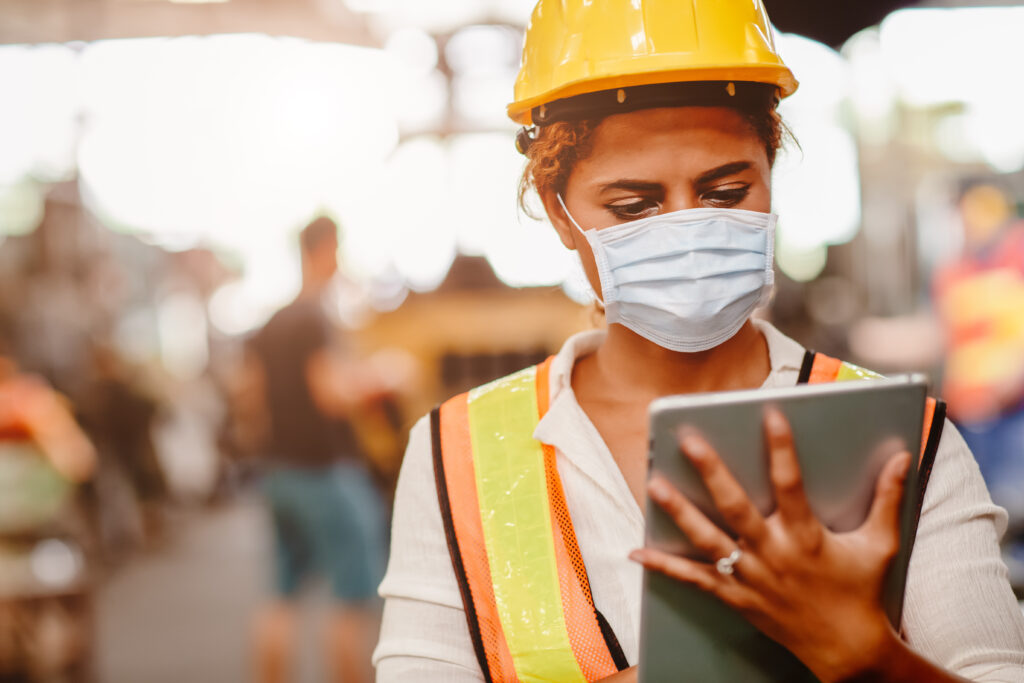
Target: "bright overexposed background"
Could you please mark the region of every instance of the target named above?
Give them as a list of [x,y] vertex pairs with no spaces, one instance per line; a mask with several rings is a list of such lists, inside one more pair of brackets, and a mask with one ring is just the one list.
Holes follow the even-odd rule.
[[[501,279],[513,286],[559,284],[571,279],[575,264],[549,230],[515,211],[515,186],[523,163],[511,144],[514,127],[502,114],[515,75],[519,34],[505,25],[472,25],[478,3],[353,3],[372,14],[386,36],[383,50],[255,35],[133,39],[80,44],[0,47],[0,91],[9,105],[0,109],[0,232],[24,234],[39,220],[45,183],[79,174],[91,208],[108,225],[173,250],[203,245],[225,253],[244,266],[242,278],[214,297],[212,322],[231,333],[253,328],[296,292],[299,283],[293,243],[296,229],[317,212],[328,212],[344,226],[343,257],[352,275],[368,285],[398,278],[407,289],[426,290],[440,283],[457,251],[486,256]],[[953,162],[984,163],[1003,173],[1024,166],[1024,128],[1018,124],[1024,93],[1005,77],[1020,60],[1014,28],[1024,25],[1024,7],[902,10],[852,38],[840,52],[795,34],[778,37],[782,54],[802,83],[798,93],[783,103],[782,112],[800,145],[789,144],[776,169],[775,209],[780,215],[779,267],[796,280],[812,280],[825,267],[827,246],[849,242],[862,227],[858,138],[880,146],[892,141],[900,110],[951,106],[928,143]],[[529,2],[492,3],[479,17],[520,16]],[[451,30],[443,49],[448,78],[439,71],[438,45],[429,32]]]

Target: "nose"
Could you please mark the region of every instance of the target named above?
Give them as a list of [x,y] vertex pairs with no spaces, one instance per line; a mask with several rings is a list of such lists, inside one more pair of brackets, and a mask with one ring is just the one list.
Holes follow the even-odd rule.
[[669,213],[682,210],[690,209],[701,208],[700,197],[694,188],[682,185],[675,187],[667,187],[668,191],[663,202],[660,213]]

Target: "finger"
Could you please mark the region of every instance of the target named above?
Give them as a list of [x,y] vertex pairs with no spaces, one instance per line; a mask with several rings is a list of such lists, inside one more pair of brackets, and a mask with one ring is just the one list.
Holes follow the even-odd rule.
[[911,460],[911,454],[905,451],[894,456],[887,462],[877,480],[875,495],[869,514],[863,526],[874,533],[898,542],[900,512],[904,493],[905,483]]
[[769,458],[769,475],[777,508],[782,519],[790,526],[818,525],[806,496],[801,471],[793,442],[792,431],[787,419],[780,411],[774,408],[769,408],[765,411],[764,429]]
[[764,536],[766,529],[764,519],[749,498],[744,490],[721,460],[718,455],[704,439],[691,430],[683,430],[680,435],[680,447],[698,471],[715,505],[731,529],[753,545],[757,545]]
[[735,543],[728,535],[712,522],[694,505],[665,479],[657,474],[652,474],[648,487],[648,494],[659,507],[666,512],[699,552],[709,559],[713,560],[729,555],[735,547]]
[[717,572],[712,566],[682,557],[651,548],[641,548],[630,553],[630,559],[641,564],[647,569],[659,572],[679,581],[695,586],[707,592],[716,593],[719,585],[724,582],[724,577]]
[[683,583],[693,586],[744,612],[757,602],[756,592],[733,577],[722,576],[713,566],[651,548],[641,548],[630,553],[630,559],[643,565],[646,569],[658,572]]

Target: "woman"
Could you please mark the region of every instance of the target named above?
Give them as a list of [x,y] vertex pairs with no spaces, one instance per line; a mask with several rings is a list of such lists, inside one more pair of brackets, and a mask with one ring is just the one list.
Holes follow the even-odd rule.
[[[397,491],[391,562],[380,591],[387,601],[376,661],[379,681],[636,680],[641,571],[644,566],[712,593],[795,654],[823,681],[1024,681],[1024,622],[1008,585],[997,547],[1006,515],[991,503],[969,452],[953,427],[936,420],[935,459],[909,572],[902,640],[880,607],[882,577],[898,543],[897,510],[910,454],[894,457],[881,473],[867,522],[853,533],[832,534],[807,509],[787,423],[776,414],[765,419],[778,510],[763,518],[706,442],[690,437],[680,447],[697,467],[737,540],[715,527],[663,480],[647,474],[647,406],[663,395],[794,385],[806,373],[804,348],[750,315],[771,290],[772,231],[770,171],[783,129],[774,108],[797,84],[775,52],[763,7],[749,0],[541,1],[533,15],[510,116],[534,129],[519,134],[518,145],[528,158],[525,180],[538,194],[564,245],[578,252],[591,285],[605,306],[608,329],[575,335],[549,362],[451,400],[413,428]],[[667,510],[708,560],[701,563],[642,548],[644,494]]]

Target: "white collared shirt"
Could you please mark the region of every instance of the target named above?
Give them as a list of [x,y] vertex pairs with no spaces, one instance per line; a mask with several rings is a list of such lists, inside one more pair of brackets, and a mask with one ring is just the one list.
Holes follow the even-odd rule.
[[[908,575],[903,626],[909,642],[918,652],[951,671],[972,680],[996,683],[1024,683],[1024,619],[1007,581],[1007,571],[999,555],[998,541],[1005,529],[1006,513],[991,501],[973,457],[953,425],[946,422],[926,496]],[[396,492],[389,567],[378,592],[386,599],[381,634],[374,656],[378,682],[462,683],[484,681],[475,656],[445,538],[434,480],[429,420],[424,417],[412,429]],[[630,664],[638,663],[642,568],[627,558],[629,551],[644,545],[644,517],[603,439],[576,399],[570,383],[574,360],[595,350],[602,340],[604,331],[590,331],[570,337],[556,356],[550,368],[551,405],[534,432],[535,438],[556,448],[557,464],[596,605],[612,627]],[[795,385],[806,350],[767,323],[757,321],[768,342],[771,369],[763,388]]]

